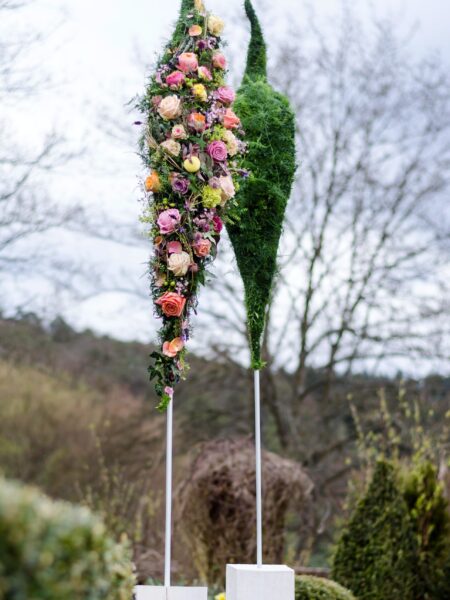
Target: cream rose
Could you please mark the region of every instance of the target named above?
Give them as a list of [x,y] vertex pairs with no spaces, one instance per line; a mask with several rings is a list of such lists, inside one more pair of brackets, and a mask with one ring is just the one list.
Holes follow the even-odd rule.
[[194,5],[195,5],[195,9],[200,12],[204,12],[205,10],[205,8],[202,0],[195,0]]
[[179,253],[175,253],[171,254],[168,260],[168,269],[173,272],[176,277],[183,276],[187,273],[191,262],[191,259],[188,253],[183,251]]
[[220,188],[222,192],[222,202],[226,202],[231,198],[235,196],[235,189],[233,181],[231,176],[221,176],[219,178],[220,184]]
[[175,139],[185,139],[187,138],[187,134],[185,129],[183,125],[175,125],[172,129],[172,137]]
[[215,36],[220,36],[223,31],[225,24],[223,20],[216,16],[212,15],[208,18],[208,29],[211,34]]
[[239,147],[238,146],[238,141],[235,135],[229,130],[225,130],[222,136],[222,138],[226,145],[228,150],[228,155],[231,157],[235,156],[238,152]]
[[178,157],[181,151],[181,145],[173,139],[169,139],[164,142],[163,141],[160,145],[164,150],[170,154],[175,157]]
[[164,98],[159,105],[158,112],[163,119],[168,120],[174,119],[180,115],[181,109],[181,100],[177,95],[172,95]]

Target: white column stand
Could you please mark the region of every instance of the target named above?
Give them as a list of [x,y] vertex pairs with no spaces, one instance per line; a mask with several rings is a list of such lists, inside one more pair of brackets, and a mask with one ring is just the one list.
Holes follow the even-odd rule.
[[293,570],[283,565],[263,565],[262,557],[263,553],[262,510],[262,468],[261,435],[260,370],[254,370],[255,425],[255,458],[256,488],[256,517],[257,565],[249,565],[228,564],[226,572],[226,600],[295,600],[295,574]]
[[135,600],[207,600],[207,587],[171,587],[171,580],[172,529],[172,506],[173,500],[172,495],[173,467],[173,405],[174,401],[172,397],[167,409],[166,426],[166,487],[165,510],[165,555],[164,578],[164,586],[135,586]]

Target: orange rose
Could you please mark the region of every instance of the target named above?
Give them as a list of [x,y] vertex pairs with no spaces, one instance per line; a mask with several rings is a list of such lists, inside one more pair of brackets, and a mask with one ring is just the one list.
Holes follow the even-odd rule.
[[183,340],[179,337],[177,337],[170,342],[166,341],[163,345],[163,354],[167,356],[172,358],[176,356],[183,348],[184,344]]
[[155,303],[160,306],[164,314],[168,317],[178,317],[182,314],[186,302],[186,298],[174,292],[165,292]]
[[161,185],[159,177],[157,172],[156,171],[152,171],[150,175],[146,178],[145,183],[145,188],[147,192],[156,192],[160,191],[161,187]]
[[188,126],[194,130],[199,133],[203,132],[206,128],[206,118],[203,114],[196,112],[189,114],[188,119]]
[[223,120],[223,125],[224,125],[226,129],[232,129],[237,128],[240,124],[240,120],[237,116],[232,110],[228,108],[225,113]]
[[192,25],[189,29],[189,35],[193,37],[200,36],[202,33],[202,28],[198,25]]

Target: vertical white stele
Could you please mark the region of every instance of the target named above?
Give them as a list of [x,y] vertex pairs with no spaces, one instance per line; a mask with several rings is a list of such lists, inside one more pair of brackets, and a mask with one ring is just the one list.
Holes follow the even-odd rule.
[[172,491],[173,471],[173,403],[174,401],[173,396],[167,408],[166,417],[166,483],[165,516],[165,556],[164,579],[164,586],[136,586],[134,596],[135,600],[207,600],[207,587],[171,587],[172,521],[172,507],[173,495]]
[[260,389],[260,371],[255,369],[254,374],[255,422],[255,450],[256,484],[256,526],[257,548],[257,565],[250,565],[228,564],[226,572],[226,600],[294,600],[295,594],[295,574],[293,570],[283,565],[263,565],[262,556],[263,543],[262,526],[262,466],[261,443],[261,412]]
[[257,563],[258,569],[262,567],[262,488],[262,469],[261,446],[261,420],[260,397],[260,370],[254,370],[254,385],[255,407],[255,443],[256,475],[256,525],[257,547]]

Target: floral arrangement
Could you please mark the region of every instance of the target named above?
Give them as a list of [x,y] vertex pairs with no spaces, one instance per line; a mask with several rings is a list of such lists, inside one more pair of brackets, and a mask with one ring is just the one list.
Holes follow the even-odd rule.
[[173,38],[149,83],[145,96],[140,99],[138,107],[145,116],[141,141],[141,154],[147,173],[143,186],[145,195],[143,221],[150,226],[149,234],[153,242],[154,252],[150,263],[151,287],[156,314],[163,322],[159,333],[161,348],[151,354],[150,378],[155,380],[155,388],[161,399],[158,409],[164,410],[172,398],[174,386],[186,371],[186,344],[190,334],[190,315],[196,309],[199,286],[204,284],[208,265],[215,259],[224,222],[234,204],[239,178],[248,175],[241,167],[241,160],[246,148],[243,142],[240,120],[232,109],[236,93],[225,84],[226,59],[220,49],[224,21],[207,13],[201,0],[183,0],[180,17]]

